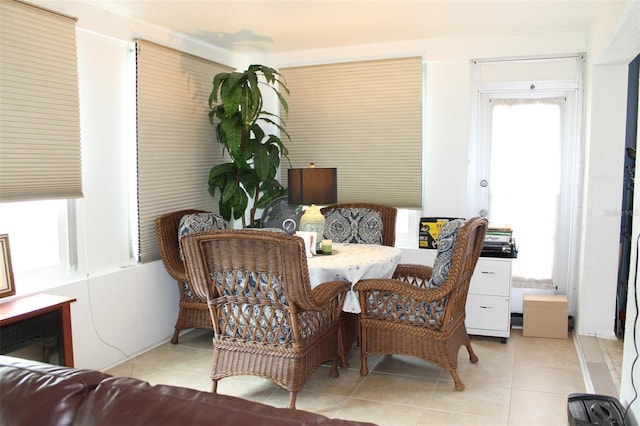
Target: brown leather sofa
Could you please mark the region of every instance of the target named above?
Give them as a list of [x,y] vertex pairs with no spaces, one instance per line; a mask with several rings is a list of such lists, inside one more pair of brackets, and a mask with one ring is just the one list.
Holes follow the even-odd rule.
[[74,369],[0,355],[0,425],[18,426],[23,425],[89,425],[93,426],[158,425],[184,426],[219,425],[368,425],[372,424],[335,419],[305,411],[274,407],[230,396],[165,385],[153,385],[137,379],[113,376],[98,371]]

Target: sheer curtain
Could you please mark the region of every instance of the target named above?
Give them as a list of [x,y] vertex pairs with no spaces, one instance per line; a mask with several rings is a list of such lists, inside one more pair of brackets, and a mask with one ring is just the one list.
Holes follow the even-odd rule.
[[513,264],[513,287],[540,288],[555,288],[554,263],[560,211],[562,170],[563,113],[565,97],[529,99],[525,98],[509,99],[491,98],[491,117],[489,193],[489,219],[493,225],[511,225],[520,250],[518,258]]

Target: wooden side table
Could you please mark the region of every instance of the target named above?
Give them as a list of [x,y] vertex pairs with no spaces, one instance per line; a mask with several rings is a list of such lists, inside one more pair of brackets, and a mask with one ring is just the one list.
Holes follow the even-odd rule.
[[44,294],[37,294],[0,304],[0,334],[3,347],[8,339],[18,342],[22,339],[27,340],[37,338],[43,338],[38,331],[43,327],[53,330],[62,343],[61,364],[68,367],[74,367],[70,307],[70,303],[75,302],[76,298]]

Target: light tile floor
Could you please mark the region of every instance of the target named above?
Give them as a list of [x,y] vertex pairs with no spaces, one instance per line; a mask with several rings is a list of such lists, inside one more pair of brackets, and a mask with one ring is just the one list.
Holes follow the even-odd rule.
[[[599,344],[612,379],[612,380],[619,394],[621,380],[623,356],[623,339],[604,339],[598,338],[597,340]],[[617,392],[614,396],[618,396]]]
[[[437,366],[417,359],[403,356],[378,356],[369,359],[370,374],[364,378],[359,375],[360,360],[357,346],[349,355],[350,369],[341,369],[339,378],[330,378],[328,365],[320,366],[297,397],[297,408],[322,414],[331,417],[372,422],[381,426],[390,425],[519,425],[567,425],[567,395],[574,392],[586,392],[583,375],[573,339],[553,339],[522,337],[522,329],[512,329],[511,336],[505,344],[494,338],[472,337],[472,344],[479,359],[478,364],[470,364],[465,348],[459,351],[459,373],[466,386],[463,392],[455,391],[450,374]],[[210,335],[208,331],[194,330],[182,336],[178,346],[167,343],[108,370],[114,375],[135,377],[156,384],[169,384],[210,391],[209,373],[211,362]],[[287,407],[288,393],[267,380],[249,376],[225,378],[219,382],[218,392],[281,407]]]

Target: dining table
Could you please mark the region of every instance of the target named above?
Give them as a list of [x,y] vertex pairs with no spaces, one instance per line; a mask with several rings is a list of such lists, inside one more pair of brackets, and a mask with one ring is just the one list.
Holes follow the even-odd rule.
[[[399,248],[381,245],[348,243],[333,243],[331,254],[316,254],[307,258],[310,280],[312,287],[316,286],[324,282],[337,280],[350,282],[352,287],[360,280],[372,278],[391,278],[401,258],[401,252]],[[343,312],[360,313],[360,306],[357,293],[351,289],[347,293],[343,307]]]

